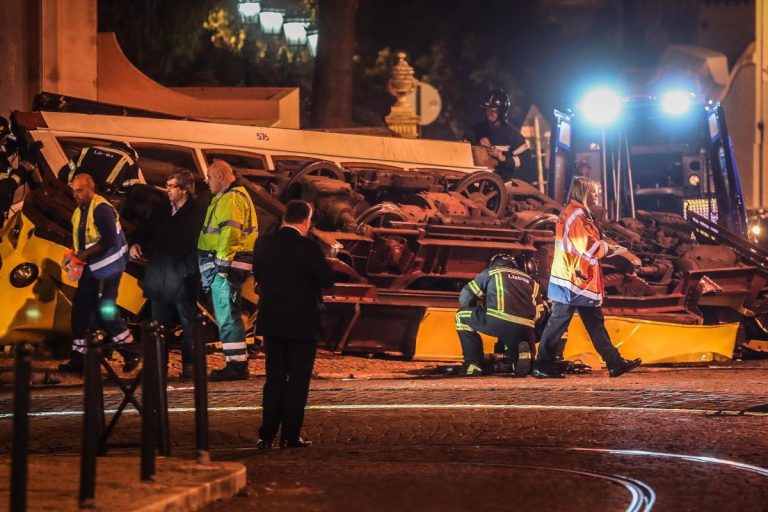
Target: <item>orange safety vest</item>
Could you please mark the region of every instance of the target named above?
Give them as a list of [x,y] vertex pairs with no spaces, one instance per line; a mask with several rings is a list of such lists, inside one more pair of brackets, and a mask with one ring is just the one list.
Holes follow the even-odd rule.
[[603,278],[599,260],[607,254],[609,246],[602,238],[601,234],[586,207],[577,201],[571,200],[565,207],[557,221],[554,257],[549,281],[548,296],[552,301],[578,306],[598,306],[602,304],[604,289]]

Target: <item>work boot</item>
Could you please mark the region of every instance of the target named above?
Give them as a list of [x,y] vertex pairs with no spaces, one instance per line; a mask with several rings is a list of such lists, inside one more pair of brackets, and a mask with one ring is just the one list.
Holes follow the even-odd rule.
[[483,370],[479,364],[471,363],[465,363],[462,367],[459,375],[462,376],[470,377],[483,376]]
[[249,372],[246,364],[227,363],[224,369],[211,371],[209,380],[213,382],[225,381],[246,380],[250,377]]
[[518,343],[518,359],[514,366],[514,372],[516,377],[525,377],[531,372],[532,362],[532,356],[529,343],[523,342]]
[[635,358],[637,359],[631,360],[621,359],[619,364],[609,369],[609,377],[618,377],[638,367],[642,364],[642,360],[639,358]]
[[182,370],[180,374],[180,379],[194,379],[194,365],[191,363],[182,363]]
[[65,363],[59,364],[58,368],[60,372],[65,373],[71,373],[82,374],[84,369],[84,357],[82,353],[76,351],[72,351],[70,355],[70,360]]

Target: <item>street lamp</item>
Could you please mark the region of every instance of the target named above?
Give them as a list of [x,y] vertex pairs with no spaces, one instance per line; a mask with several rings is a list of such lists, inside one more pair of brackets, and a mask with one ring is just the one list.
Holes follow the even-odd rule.
[[274,36],[280,34],[282,27],[284,18],[285,10],[283,9],[270,8],[267,10],[262,10],[259,14],[259,20],[264,34]]
[[307,42],[310,54],[312,57],[316,57],[319,32],[317,29],[308,29],[307,32]]
[[238,0],[238,11],[244,20],[248,22],[254,22],[258,23],[258,17],[261,10],[261,1]]
[[307,44],[308,35],[307,37],[306,27],[309,21],[305,18],[286,18],[283,28],[287,45],[294,48],[300,48]]

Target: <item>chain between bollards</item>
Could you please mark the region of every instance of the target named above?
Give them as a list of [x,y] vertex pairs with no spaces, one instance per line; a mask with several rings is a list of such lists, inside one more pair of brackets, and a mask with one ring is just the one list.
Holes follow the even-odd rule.
[[11,477],[10,510],[14,512],[22,512],[26,510],[28,466],[29,420],[31,364],[32,345],[21,343],[15,346],[14,386],[13,407],[13,419]]
[[102,347],[106,336],[103,331],[88,332],[86,347],[84,370],[84,408],[81,459],[79,502],[80,508],[95,508],[95,503],[96,464],[103,419],[101,381],[101,369]]
[[210,461],[209,438],[208,411],[207,374],[206,346],[202,338],[201,327],[207,318],[200,312],[195,316],[193,343],[194,366],[195,408],[195,418],[197,462],[201,464],[208,464]]

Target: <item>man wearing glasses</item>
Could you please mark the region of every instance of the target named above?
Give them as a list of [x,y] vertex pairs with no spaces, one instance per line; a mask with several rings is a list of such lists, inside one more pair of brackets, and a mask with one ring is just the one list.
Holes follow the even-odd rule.
[[151,301],[152,318],[166,327],[178,325],[176,319],[180,321],[183,331],[181,343],[182,361],[182,378],[193,378],[193,358],[192,347],[194,319],[199,288],[199,274],[197,262],[196,245],[206,210],[195,200],[195,181],[191,171],[184,170],[171,175],[165,183],[168,202],[160,205],[147,222],[142,223],[134,243],[130,248],[131,259],[147,262],[143,284],[145,297]]

